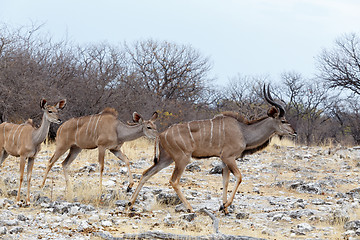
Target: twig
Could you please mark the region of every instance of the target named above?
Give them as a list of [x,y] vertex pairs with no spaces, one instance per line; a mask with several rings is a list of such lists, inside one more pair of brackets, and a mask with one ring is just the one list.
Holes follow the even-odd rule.
[[202,208],[201,210],[200,208],[200,212],[203,212],[209,216],[213,221],[213,226],[215,234],[218,234],[219,232],[219,221],[214,214],[213,214],[208,210],[206,208]]

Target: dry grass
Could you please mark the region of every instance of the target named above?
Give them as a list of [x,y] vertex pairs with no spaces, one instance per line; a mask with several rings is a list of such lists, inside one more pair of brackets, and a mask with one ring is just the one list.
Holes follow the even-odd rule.
[[[53,200],[60,199],[69,201],[73,201],[75,200],[85,204],[92,204],[98,207],[101,203],[100,195],[99,178],[98,153],[97,149],[91,150],[83,150],[77,157],[70,166],[70,170],[69,172],[71,184],[69,188],[65,188],[65,179],[62,172],[61,163],[67,155],[67,152],[56,162],[53,168],[57,166],[60,167],[60,171],[50,172],[44,189],[44,193],[49,196],[51,195]],[[154,150],[152,142],[144,137],[137,140],[128,142],[127,142],[122,146],[122,150],[125,155],[127,155],[131,162],[141,158],[147,158],[153,155]],[[108,151],[106,151],[105,160],[105,167],[103,179],[103,184],[109,177],[106,175],[117,174],[120,170],[123,163],[118,158]],[[42,151],[48,153],[47,157],[50,158],[56,147],[55,144],[43,145]],[[96,168],[95,172],[80,172],[79,169],[94,164]],[[117,194],[111,203],[106,204],[111,204],[117,200],[126,198],[125,196]],[[121,179],[111,179],[119,181],[128,181],[128,175],[121,175]],[[135,169],[131,166],[132,173],[142,173]],[[106,193],[106,188],[104,188],[102,193]]]

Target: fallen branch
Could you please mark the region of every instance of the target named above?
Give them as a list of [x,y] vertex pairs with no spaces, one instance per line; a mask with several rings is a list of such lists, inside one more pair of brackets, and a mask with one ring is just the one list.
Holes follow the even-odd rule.
[[121,237],[112,237],[110,233],[105,234],[100,232],[93,234],[99,237],[108,240],[141,240],[154,239],[177,240],[265,240],[263,239],[244,236],[239,236],[219,234],[215,234],[204,236],[197,236],[183,235],[167,233],[155,231],[153,232],[149,231],[149,232],[140,233],[136,234],[125,234]]
[[215,215],[210,212],[210,211],[205,208],[203,208],[199,210],[201,211],[199,212],[203,212],[209,216],[213,221],[213,226],[215,234],[219,234],[219,221],[215,216]]

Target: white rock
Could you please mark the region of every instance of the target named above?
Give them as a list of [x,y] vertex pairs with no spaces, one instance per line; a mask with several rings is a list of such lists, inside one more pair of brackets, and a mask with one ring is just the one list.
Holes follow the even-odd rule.
[[110,180],[103,182],[103,185],[107,187],[114,187],[116,184],[114,181]]
[[100,220],[100,216],[96,214],[94,214],[90,216],[88,220],[91,222],[98,222]]
[[310,224],[306,223],[300,223],[302,224],[298,224],[297,227],[298,230],[304,232],[309,232],[313,230],[314,229]]
[[3,223],[8,226],[15,226],[19,224],[19,221],[17,220],[4,220]]
[[69,213],[71,215],[75,215],[79,213],[79,207],[75,206],[74,206],[70,208]]
[[0,234],[2,235],[7,234],[7,229],[4,225],[3,227],[0,227]]
[[113,225],[111,221],[106,220],[102,220],[104,221],[101,221],[101,226],[106,227],[111,227]]
[[86,220],[82,220],[84,221],[81,221],[79,225],[77,230],[80,232],[81,232],[91,229],[92,227]]

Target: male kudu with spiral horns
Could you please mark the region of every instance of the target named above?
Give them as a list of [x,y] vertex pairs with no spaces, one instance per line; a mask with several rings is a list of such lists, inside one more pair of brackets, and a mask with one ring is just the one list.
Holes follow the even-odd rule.
[[[179,184],[181,176],[185,168],[190,162],[191,158],[197,158],[218,157],[222,160],[223,168],[223,204],[220,209],[228,215],[228,208],[232,203],[237,190],[242,180],[240,171],[236,164],[236,159],[248,153],[252,153],[267,146],[270,140],[273,135],[296,135],[295,131],[285,118],[285,109],[279,104],[274,101],[270,94],[269,88],[264,86],[263,91],[265,100],[272,106],[268,109],[267,116],[251,121],[247,120],[239,114],[232,112],[225,112],[211,119],[192,121],[173,125],[159,135],[159,137],[156,154],[153,165],[148,169],[144,171],[139,183],[129,203],[129,207],[134,204],[139,193],[144,184],[148,179],[175,161],[175,167],[169,182],[189,212],[193,212],[192,207],[182,193]],[[236,182],[229,199],[227,199],[227,193],[230,171],[236,178]]]

